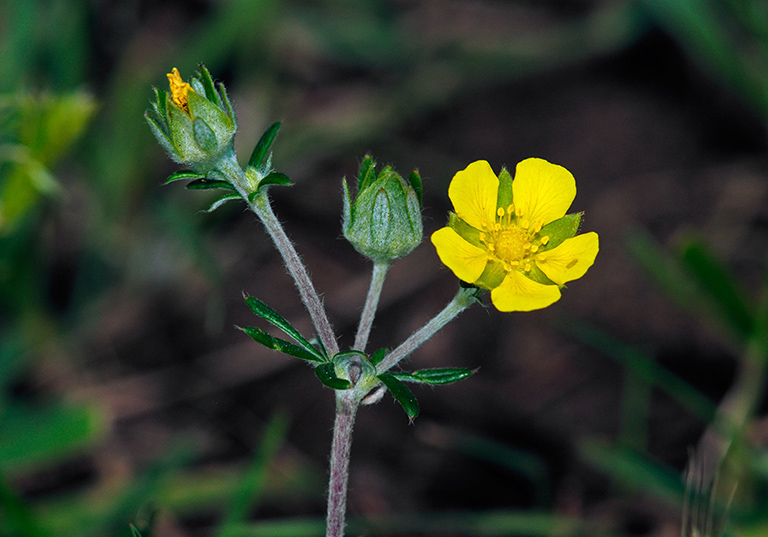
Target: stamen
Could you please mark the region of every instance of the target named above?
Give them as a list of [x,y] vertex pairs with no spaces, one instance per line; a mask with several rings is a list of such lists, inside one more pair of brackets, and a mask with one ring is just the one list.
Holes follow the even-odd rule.
[[531,266],[530,263],[526,263],[525,267],[524,268],[525,271],[528,272],[531,270]]
[[543,221],[540,217],[539,220],[538,218],[534,227],[534,232],[537,233],[541,230],[543,223]]
[[546,254],[542,253],[537,255],[537,260],[541,262],[545,262],[547,257]]
[[541,243],[542,245],[546,245],[549,241],[549,236],[545,236],[541,238]]
[[494,228],[497,232],[498,231],[501,229],[501,224],[497,223],[494,224]]
[[528,229],[530,225],[529,221],[527,220],[523,220],[520,224],[521,227],[525,229]]
[[500,207],[500,208],[497,209],[497,214],[499,217],[503,217],[505,212],[504,210],[505,209]]
[[507,208],[507,213],[511,216],[513,213],[514,215],[515,207],[513,203],[512,202]]
[[539,246],[534,244],[534,245],[531,246],[531,252],[534,253],[539,249]]
[[517,207],[515,213],[518,217],[521,217],[523,213],[522,212],[521,208]]
[[481,242],[485,242],[486,237],[485,233],[481,232],[480,232],[478,236],[478,237]]

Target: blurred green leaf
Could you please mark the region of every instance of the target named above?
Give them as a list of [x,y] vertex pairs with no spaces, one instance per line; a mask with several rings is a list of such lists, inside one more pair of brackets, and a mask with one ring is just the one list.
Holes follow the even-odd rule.
[[680,507],[684,496],[685,486],[678,472],[650,459],[645,455],[630,449],[610,445],[600,441],[592,440],[582,440],[578,446],[579,454],[584,460],[610,477],[617,482],[633,488],[645,491],[675,507]]
[[2,517],[0,517],[0,534],[16,537],[49,537],[53,535],[49,530],[41,524],[37,515],[27,503],[17,494],[12,489],[4,476],[0,475],[0,513],[2,513]]
[[625,367],[631,373],[645,382],[662,390],[671,398],[696,415],[704,422],[709,422],[715,414],[716,406],[713,402],[687,382],[657,363],[651,355],[636,347],[628,344],[593,326],[588,323],[569,318],[568,321],[559,323],[560,329],[617,361]]
[[102,438],[106,428],[106,418],[98,407],[84,405],[73,407],[63,406],[45,409],[38,409],[20,405],[9,406],[0,421],[0,464],[9,469],[17,469],[28,468],[58,460],[94,443]]
[[[363,518],[353,518],[348,521],[348,532],[356,534],[389,535],[423,534],[438,535],[462,534],[477,536],[492,536],[507,537],[518,536],[541,537],[576,537],[584,535],[602,535],[608,530],[596,524],[588,524],[577,518],[558,515],[546,512],[527,512],[494,510],[467,512],[390,514]],[[321,519],[290,520],[264,521],[232,528],[223,537],[315,537],[323,535],[325,531],[325,521]]]
[[217,535],[222,536],[226,534],[228,528],[246,521],[251,510],[264,495],[268,471],[277,455],[279,449],[284,445],[288,426],[288,419],[280,413],[276,413],[270,419],[261,437],[259,446],[249,467],[241,479],[236,492],[232,497],[222,518]]
[[680,256],[683,264],[689,271],[703,293],[709,300],[721,320],[736,334],[745,339],[749,337],[753,330],[755,313],[753,308],[748,305],[743,292],[739,287],[735,278],[729,273],[725,267],[701,241],[698,237],[688,237],[680,246]]
[[419,405],[414,395],[408,387],[392,374],[383,373],[377,376],[388,389],[398,403],[402,406],[409,418],[414,419],[419,413]]

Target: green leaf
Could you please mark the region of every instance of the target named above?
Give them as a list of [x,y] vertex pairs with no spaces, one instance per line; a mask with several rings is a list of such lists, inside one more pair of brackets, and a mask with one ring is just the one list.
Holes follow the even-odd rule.
[[540,237],[549,236],[547,244],[540,247],[540,252],[549,250],[557,246],[567,239],[573,237],[577,232],[580,224],[582,213],[576,213],[567,215],[544,226],[539,233]]
[[402,381],[438,385],[450,384],[467,378],[473,374],[475,370],[460,368],[437,368],[435,369],[428,369],[411,372],[402,372],[392,373],[391,375]]
[[222,189],[235,190],[234,186],[227,181],[219,180],[212,180],[203,178],[192,181],[186,185],[186,188],[192,190],[218,189]]
[[270,148],[276,136],[281,125],[281,122],[275,122],[264,132],[253,151],[249,160],[248,165],[255,168],[260,169],[262,168],[268,159]]
[[408,387],[392,374],[385,373],[376,376],[387,388],[393,396],[402,406],[409,418],[413,419],[419,414],[419,405],[414,395]]
[[411,185],[416,193],[419,205],[422,205],[423,187],[421,178],[418,170],[414,169],[411,173],[409,177],[409,181]]
[[389,351],[389,349],[385,348],[380,348],[370,355],[369,360],[374,366],[381,362]]
[[216,201],[205,211],[209,213],[212,212],[228,201],[235,200],[242,200],[241,195],[237,193],[233,193],[227,195]]
[[245,299],[248,306],[255,314],[281,329],[307,351],[319,357],[323,361],[328,362],[329,358],[323,353],[319,351],[306,339],[290,323],[274,310],[256,298],[245,295]]
[[329,362],[318,365],[314,370],[317,376],[324,385],[337,390],[343,390],[351,388],[351,384],[348,380],[339,378],[335,372],[335,364]]
[[273,171],[259,181],[258,188],[260,189],[264,187],[272,185],[291,186],[293,183],[285,174],[278,172]]
[[290,342],[274,337],[258,327],[237,327],[256,341],[269,348],[307,361],[317,363],[317,362],[324,363],[326,362],[325,358],[318,352],[311,352]]
[[740,336],[746,338],[753,332],[754,315],[735,279],[717,257],[696,237],[689,237],[683,243],[680,249],[680,257],[682,262],[712,305],[721,320]]
[[184,180],[203,179],[205,176],[199,173],[192,171],[186,170],[173,173],[167,178],[164,184],[168,184],[172,182],[180,180]]
[[506,168],[503,167],[499,175],[499,182],[497,204],[497,208],[504,208],[506,212],[508,206],[513,203],[513,194],[512,185],[513,179]]

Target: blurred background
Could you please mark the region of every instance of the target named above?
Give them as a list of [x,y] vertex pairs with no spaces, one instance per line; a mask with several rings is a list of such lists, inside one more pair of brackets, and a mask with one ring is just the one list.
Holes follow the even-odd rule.
[[[424,181],[425,237],[447,221],[449,179],[473,160],[487,159],[496,170],[534,155],[569,168],[578,182],[574,211],[585,211],[582,229],[600,234],[601,251],[594,266],[551,308],[521,315],[475,306],[412,355],[408,367],[480,367],[476,375],[454,386],[416,389],[422,412],[412,424],[391,397],[359,412],[352,454],[349,508],[351,535],[553,535],[680,536],[681,516],[691,535],[765,535],[768,530],[768,423],[762,419],[766,348],[765,265],[768,235],[766,125],[768,118],[768,3],[764,0],[262,0],[4,0],[0,6],[0,536],[84,536],[322,535],[334,396],[305,365],[256,344],[234,327],[258,323],[241,300],[244,291],[273,306],[306,334],[312,329],[291,281],[257,219],[234,202],[206,215],[212,195],[162,183],[174,170],[141,116],[174,65],[188,79],[201,61],[227,87],[240,124],[236,147],[244,161],[269,123],[283,121],[272,160],[296,185],[272,190],[275,207],[322,293],[343,347],[351,345],[371,268],[340,235],[341,178],[353,178],[365,153],[405,174],[417,167]],[[369,347],[394,346],[434,315],[455,293],[457,283],[426,242],[391,268]],[[694,472],[683,474],[694,451]]]

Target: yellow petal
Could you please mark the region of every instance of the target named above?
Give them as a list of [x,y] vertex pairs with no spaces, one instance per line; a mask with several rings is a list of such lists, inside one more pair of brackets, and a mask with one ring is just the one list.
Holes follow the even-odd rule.
[[487,262],[487,252],[469,243],[451,228],[446,227],[438,230],[432,234],[431,239],[443,264],[453,271],[458,278],[469,283],[473,283],[480,277],[484,270]]
[[476,161],[468,166],[463,170],[456,173],[450,184],[448,193],[457,215],[471,226],[481,230],[495,221],[499,181],[492,169],[487,161]]
[[508,273],[504,280],[497,288],[491,291],[491,298],[494,305],[501,312],[519,311],[529,311],[544,308],[560,299],[561,295],[559,288],[555,285],[545,285],[534,281],[517,271],[513,271]]
[[599,249],[599,239],[596,233],[590,232],[567,239],[556,247],[543,253],[544,261],[537,260],[536,264],[552,281],[560,285],[582,277],[593,264]]
[[537,158],[530,158],[518,163],[512,186],[513,190],[513,199],[516,209],[522,213],[522,219],[527,220],[533,225],[541,218],[542,226],[564,216],[575,198],[576,192],[575,180],[570,172],[562,167]]

